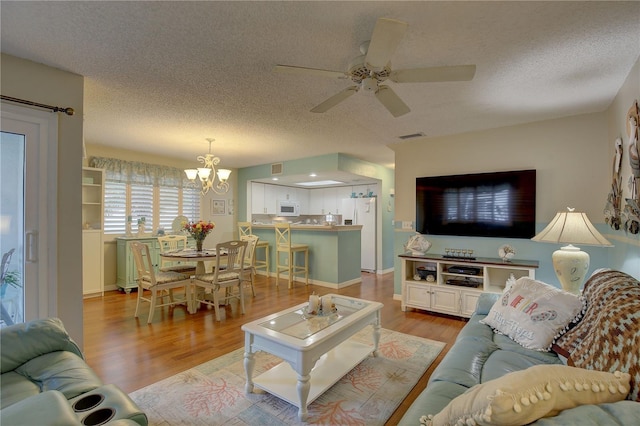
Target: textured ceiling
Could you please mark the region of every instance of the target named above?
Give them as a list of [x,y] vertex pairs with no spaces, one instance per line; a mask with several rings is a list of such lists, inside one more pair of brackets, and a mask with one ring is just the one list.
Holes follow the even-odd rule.
[[[151,152],[188,160],[207,151],[206,137],[216,138],[213,148],[225,167],[242,167],[338,152],[385,165],[393,165],[392,144],[401,142],[398,136],[420,132],[431,137],[606,110],[640,54],[640,4],[636,2],[174,2],[14,2],[1,1],[1,51],[85,76],[85,140],[90,143]],[[374,97],[361,92],[324,114],[310,113],[310,109],[351,84],[344,80],[273,73],[273,65],[281,64],[346,71],[350,61],[360,54],[359,45],[370,37],[379,16],[405,21],[410,25],[392,60],[393,69],[452,65],[477,64],[477,73],[471,82],[389,84],[411,109],[410,113],[395,119]]]

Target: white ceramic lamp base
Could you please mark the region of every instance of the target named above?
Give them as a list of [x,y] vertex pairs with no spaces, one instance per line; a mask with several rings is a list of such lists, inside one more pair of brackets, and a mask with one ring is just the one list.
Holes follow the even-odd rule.
[[575,294],[580,294],[580,288],[588,271],[590,263],[590,259],[589,254],[570,244],[554,252],[552,256],[554,269],[563,289],[568,292]]

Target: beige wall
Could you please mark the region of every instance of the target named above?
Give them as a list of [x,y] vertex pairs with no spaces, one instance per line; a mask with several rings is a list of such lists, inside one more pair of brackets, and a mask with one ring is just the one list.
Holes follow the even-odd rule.
[[[237,181],[237,170],[233,170],[230,179],[230,192],[223,195],[213,194],[211,190],[201,201],[201,219],[213,221],[216,225],[215,230],[205,239],[205,247],[214,247],[217,243],[233,239],[237,237],[236,225],[237,221],[237,208],[232,215],[226,214],[222,216],[211,214],[211,204],[214,199],[227,201],[227,210],[231,199],[235,204]],[[87,157],[83,163],[87,166],[90,158],[95,156],[121,159],[129,161],[135,161],[181,168],[192,168],[197,164],[196,159],[189,161],[129,150],[118,149],[102,145],[95,145],[86,139],[86,151]],[[117,277],[117,257],[115,235],[105,235],[104,257],[104,278],[105,290],[115,290]]]
[[[78,75],[7,55],[1,54],[1,72],[2,94],[45,104],[74,108],[75,116],[68,116],[60,113],[58,134],[57,229],[57,304],[54,310],[64,323],[71,336],[82,346],[83,338],[82,270],[81,197],[81,188],[83,105],[83,77]],[[41,213],[46,214],[46,206]]]
[[[624,147],[622,161],[621,173],[622,191],[623,198],[629,198],[631,194],[628,184],[631,171],[629,160],[629,139],[626,128],[626,122],[627,112],[634,102],[640,103],[640,57],[636,62],[629,75],[607,112],[608,124],[608,136],[605,143],[608,149],[606,160],[602,166],[607,172],[607,182],[611,183],[614,151],[614,142],[617,137],[622,138]],[[609,252],[609,263],[611,267],[622,270],[640,279],[640,234],[634,235],[621,231],[611,231],[606,236],[616,246]],[[610,190],[607,188],[605,195]]]
[[546,224],[556,212],[569,206],[586,212],[594,222],[603,222],[602,208],[609,183],[609,169],[602,166],[604,158],[608,156],[607,146],[601,142],[607,138],[606,114],[596,113],[534,123],[409,142],[392,146],[396,153],[396,221],[415,221],[415,177],[526,169],[537,169],[537,203],[536,212],[537,222]]

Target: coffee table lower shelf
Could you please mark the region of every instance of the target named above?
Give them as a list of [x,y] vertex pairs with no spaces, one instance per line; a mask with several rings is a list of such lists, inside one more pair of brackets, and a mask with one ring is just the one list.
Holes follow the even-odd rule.
[[[310,389],[306,405],[310,404],[373,352],[374,346],[347,340],[323,355],[316,363],[311,372]],[[253,379],[254,385],[284,400],[301,409],[297,387],[298,375],[287,362],[283,362],[258,376]]]

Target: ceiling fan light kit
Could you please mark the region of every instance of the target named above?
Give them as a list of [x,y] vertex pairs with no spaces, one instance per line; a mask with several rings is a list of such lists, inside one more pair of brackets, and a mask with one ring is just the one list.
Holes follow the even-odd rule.
[[273,70],[277,72],[343,79],[350,79],[358,85],[349,87],[334,95],[310,110],[315,113],[323,113],[336,106],[360,90],[366,93],[374,93],[377,100],[395,117],[399,117],[408,113],[410,109],[388,85],[380,85],[387,79],[395,83],[417,83],[463,81],[469,81],[473,79],[476,69],[476,65],[464,65],[421,68],[392,71],[390,60],[402,39],[408,27],[407,23],[393,19],[378,18],[370,41],[363,42],[360,47],[361,55],[352,60],[348,67],[348,71],[344,72],[285,65],[276,65]]

